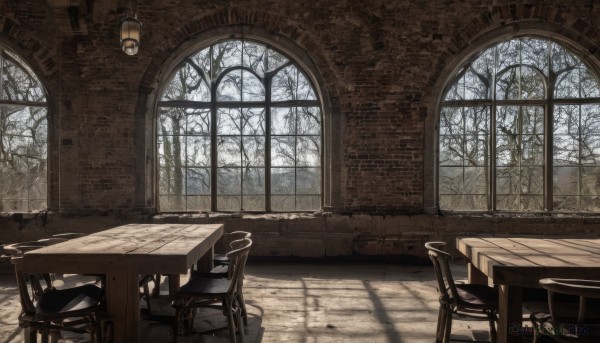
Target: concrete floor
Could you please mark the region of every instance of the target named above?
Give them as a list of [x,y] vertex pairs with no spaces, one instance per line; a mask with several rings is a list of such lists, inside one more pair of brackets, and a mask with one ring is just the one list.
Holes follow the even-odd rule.
[[[247,264],[244,292],[249,313],[246,342],[254,343],[287,342],[310,343],[343,342],[395,343],[408,342],[433,342],[438,310],[438,303],[433,268],[425,266],[409,266],[389,264],[328,264],[254,263]],[[12,275],[0,275],[0,343],[22,342],[22,330],[18,327],[17,318],[20,308],[16,284]],[[156,318],[143,320],[142,334],[144,342],[172,342],[172,326]],[[489,338],[487,322],[480,322],[456,320],[453,324],[453,338],[485,340]],[[209,333],[181,336],[178,342],[229,342],[227,329],[220,329]],[[219,311],[197,316],[196,329],[201,331],[203,327],[225,325],[224,317]],[[67,335],[61,342],[85,342],[87,337]],[[454,266],[455,279],[465,278],[465,266]],[[74,284],[78,279],[67,275],[57,283]],[[153,304],[153,311],[160,306]]]

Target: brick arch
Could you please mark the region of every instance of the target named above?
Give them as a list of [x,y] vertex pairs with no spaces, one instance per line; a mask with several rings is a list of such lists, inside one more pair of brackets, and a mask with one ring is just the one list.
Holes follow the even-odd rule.
[[30,65],[39,75],[47,78],[54,75],[59,69],[59,64],[57,60],[57,55],[56,51],[49,49],[38,37],[35,33],[22,27],[20,24],[11,18],[5,17],[3,21],[0,21],[0,31],[4,40],[21,55],[31,62]]
[[[323,153],[327,162],[323,164],[331,167],[323,171],[324,208],[338,207],[342,204],[341,193],[342,138],[343,116],[333,108],[337,108],[338,93],[333,68],[321,52],[323,48],[304,31],[299,24],[291,21],[287,18],[256,10],[245,11],[232,8],[219,11],[190,20],[174,31],[169,36],[154,53],[146,68],[140,83],[139,99],[136,109],[136,116],[145,118],[144,143],[145,152],[152,161],[154,154],[147,153],[155,143],[153,138],[154,112],[160,85],[179,61],[201,48],[201,44],[210,44],[218,39],[247,37],[278,47],[295,60],[313,81],[323,105],[323,127],[325,139]],[[154,206],[154,187],[147,182],[143,197],[138,194],[137,199],[143,198],[146,206]],[[146,166],[145,171],[139,170],[147,178],[153,174]]]
[[[170,34],[170,38],[162,43],[153,53],[152,59],[148,65],[141,80],[140,87],[150,89],[154,87],[157,79],[156,71],[163,67],[165,62],[172,56],[174,51],[180,50],[182,46],[202,39],[202,34],[208,31],[218,34],[220,30],[225,36],[233,26],[245,27],[250,34],[257,28],[269,33],[273,42],[277,44],[278,36],[284,37],[288,40],[294,42],[305,51],[310,51],[310,57],[315,65],[319,66],[321,72],[325,78],[334,77],[335,73],[329,70],[327,60],[320,52],[322,47],[310,37],[308,33],[302,30],[301,25],[286,18],[266,12],[258,10],[247,11],[236,8],[228,8],[197,17],[185,23]],[[329,94],[338,94],[336,88],[329,86]]]
[[438,208],[437,197],[438,190],[437,177],[439,103],[444,89],[457,68],[461,67],[470,56],[474,53],[499,40],[526,34],[532,34],[551,38],[564,44],[589,63],[596,72],[600,72],[600,50],[597,45],[600,40],[600,33],[589,23],[582,19],[572,15],[565,6],[544,4],[510,4],[491,7],[490,10],[481,13],[452,32],[446,44],[446,48],[438,60],[424,88],[422,107],[426,112],[424,132],[433,133],[424,135],[425,146],[424,151],[424,208],[426,212],[437,213]]

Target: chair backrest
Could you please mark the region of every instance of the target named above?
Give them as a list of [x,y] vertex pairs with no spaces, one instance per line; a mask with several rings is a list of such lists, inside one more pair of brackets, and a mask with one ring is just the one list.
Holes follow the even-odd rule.
[[233,295],[235,291],[238,287],[242,280],[246,262],[249,254],[249,251],[252,245],[252,240],[248,238],[243,239],[231,242],[233,250],[227,253],[230,263],[228,270],[229,277],[232,281],[228,293]]
[[449,301],[452,299],[459,299],[454,280],[451,271],[449,262],[452,260],[452,255],[440,249],[447,244],[444,242],[425,242],[425,247],[428,251],[429,256],[432,261],[438,284],[438,291],[441,301]]
[[[28,251],[34,250],[44,246],[45,245],[35,245],[34,242],[25,242],[23,243],[17,243],[4,246],[4,252],[11,257],[11,262],[15,268],[15,274],[19,291],[21,307],[21,315],[26,314],[31,315],[35,314],[34,297],[40,295],[42,291],[42,288],[39,282],[40,278],[39,274],[28,274],[23,272],[22,265],[23,254]],[[30,294],[27,283],[27,279],[31,285],[31,291],[33,294],[33,298]]]
[[224,234],[222,239],[218,242],[216,246],[216,250],[223,253],[227,253],[229,251],[234,250],[231,244],[236,241],[251,237],[251,233],[244,231],[235,231]]
[[548,306],[552,320],[555,326],[560,326],[561,319],[558,313],[554,300],[555,293],[579,296],[578,325],[582,325],[585,321],[586,303],[586,298],[596,298],[600,299],[600,280],[563,279],[557,278],[546,278],[539,281],[541,287],[548,291]]

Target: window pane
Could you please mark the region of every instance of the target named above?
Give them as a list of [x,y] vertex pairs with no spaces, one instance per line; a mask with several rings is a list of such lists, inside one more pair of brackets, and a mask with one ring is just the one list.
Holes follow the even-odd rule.
[[187,206],[186,210],[197,211],[206,211],[210,210],[211,206],[211,198],[208,194],[207,196],[187,196],[186,198]]
[[272,108],[271,115],[271,133],[275,135],[292,135],[296,133],[296,123],[295,108],[282,108],[276,107]]
[[243,137],[242,165],[245,167],[254,166],[265,166],[264,154],[265,155],[265,137]]
[[460,136],[440,136],[440,154],[439,161],[440,165],[451,165],[458,166],[463,165],[463,159],[464,153],[462,144],[462,140]]
[[248,108],[241,110],[243,111],[242,126],[242,133],[245,135],[265,135],[265,112],[264,108]]
[[291,195],[295,194],[295,172],[294,168],[273,168],[271,171],[271,190],[272,194],[280,194]]
[[171,80],[166,86],[161,99],[163,101],[187,100],[196,101],[210,101],[210,89],[205,79],[199,70],[198,66],[186,62],[181,68],[174,73]]
[[265,195],[265,172],[264,168],[243,168],[243,195]]
[[279,136],[273,136],[271,144],[272,144],[271,149],[272,162],[271,163],[273,167],[292,166],[296,165],[295,156],[295,137]]
[[253,196],[255,195],[246,196],[246,195],[242,197],[243,206],[242,211],[263,211],[265,208],[265,197],[264,195],[258,196]]
[[188,168],[186,175],[186,194],[191,195],[210,195],[210,169],[206,168]]
[[535,66],[547,76],[548,64],[549,61],[548,56],[548,50],[549,48],[547,39],[545,40],[534,38],[522,38],[521,41],[521,63],[525,65]]
[[217,146],[217,167],[232,166],[241,166],[241,137],[233,137],[219,136]]
[[160,210],[167,212],[172,211],[186,211],[185,203],[186,204],[184,197],[180,195],[159,195]]
[[0,65],[2,69],[0,73],[1,78],[0,99],[20,102],[24,101],[45,102],[45,93],[39,81],[32,73],[28,71],[28,67],[21,66],[19,62],[6,55],[0,58]]
[[592,195],[596,196],[600,195],[600,190],[598,186],[600,183],[600,167],[582,167],[582,178],[581,195]]
[[249,72],[244,70],[242,73],[242,101],[265,101],[265,90],[262,83],[256,76]]
[[209,135],[211,130],[210,129],[210,112],[207,110],[203,110],[197,109],[195,110],[190,110],[186,115],[186,134],[191,135]]
[[217,194],[220,195],[237,195],[241,194],[241,169],[237,168],[217,168]]
[[187,157],[186,161],[187,165],[191,167],[206,166],[210,166],[210,145],[211,147],[210,137],[204,136],[187,136],[187,145],[185,153]]
[[238,196],[226,196],[220,195],[218,196],[217,197],[217,209],[220,211],[239,211],[242,209],[241,206],[241,196],[237,195]]
[[217,101],[223,102],[232,101],[242,101],[242,70],[236,70],[228,71],[217,86],[217,93],[216,95]]
[[159,109],[158,132],[159,135],[183,135],[185,132],[185,108],[169,108],[161,107]]
[[160,194],[169,195],[182,195],[184,190],[184,182],[185,168],[173,168],[159,167],[159,190]]
[[217,135],[241,135],[241,119],[242,115],[240,109],[220,108],[217,111]]
[[242,48],[243,42],[238,40],[229,40],[220,42],[212,46],[212,56],[213,76],[215,78],[225,70],[228,68],[234,67],[240,65],[242,62]]
[[553,190],[554,196],[577,195],[579,194],[579,167],[554,167],[553,172],[553,180],[554,178]]
[[314,195],[316,194],[320,194],[320,168],[298,168],[296,176],[296,194],[310,194]]
[[302,135],[319,135],[321,126],[321,115],[319,107],[298,107],[297,110],[297,134]]
[[300,195],[296,197],[296,206],[295,210],[298,211],[305,211],[316,210],[320,209],[321,205],[320,200],[321,202],[320,196],[304,196]]
[[320,166],[321,162],[320,159],[321,155],[320,150],[320,136],[301,136],[297,138],[297,160],[296,164],[298,167],[315,166]]
[[242,60],[243,66],[248,67],[260,76],[263,77],[265,73],[266,61],[266,54],[267,50],[264,45],[246,41],[243,44],[243,56]]
[[271,196],[271,206],[274,212],[275,211],[294,211],[295,209],[295,196],[291,195],[287,196],[272,195],[274,196]]
[[582,197],[580,202],[581,204],[581,211],[585,211],[596,212],[600,211],[600,198],[596,197],[584,197],[586,196]]
[[288,58],[276,51],[268,49],[268,71],[272,71],[290,62]]

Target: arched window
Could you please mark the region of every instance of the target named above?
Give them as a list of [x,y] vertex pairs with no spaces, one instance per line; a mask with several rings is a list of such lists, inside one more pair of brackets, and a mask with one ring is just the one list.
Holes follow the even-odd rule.
[[225,40],[205,48],[188,57],[171,73],[171,77],[163,88],[157,108],[158,193],[160,211],[299,211],[321,209],[321,129],[322,123],[321,104],[309,79],[292,59],[268,45],[246,40]]
[[46,209],[47,189],[47,114],[46,93],[41,83],[29,67],[18,56],[0,46],[0,212],[19,211],[19,212],[41,210]]
[[440,109],[439,164],[439,202],[441,210],[478,211],[561,211],[576,212],[600,210],[600,91],[597,75],[574,53],[563,45],[548,39],[536,37],[521,37],[498,43],[480,53],[458,71],[446,89]]

